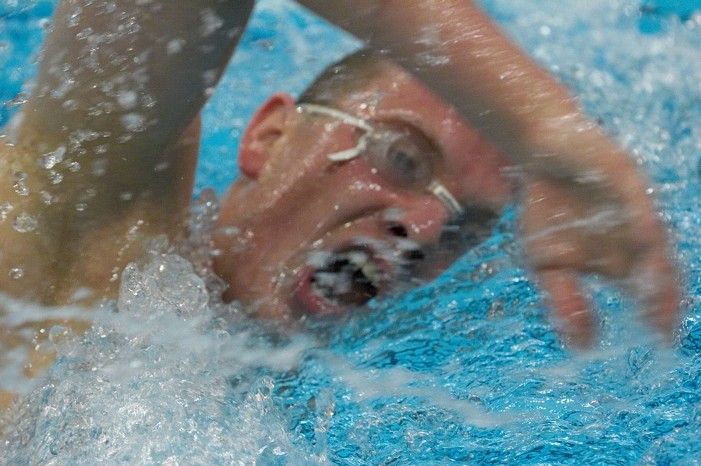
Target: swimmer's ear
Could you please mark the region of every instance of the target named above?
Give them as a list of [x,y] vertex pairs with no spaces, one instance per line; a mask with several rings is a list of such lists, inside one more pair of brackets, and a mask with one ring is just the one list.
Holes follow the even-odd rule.
[[283,136],[286,116],[290,110],[294,110],[296,105],[293,97],[285,93],[277,93],[272,96],[257,110],[242,137],[238,159],[240,171],[250,178],[257,178],[265,165],[276,142]]

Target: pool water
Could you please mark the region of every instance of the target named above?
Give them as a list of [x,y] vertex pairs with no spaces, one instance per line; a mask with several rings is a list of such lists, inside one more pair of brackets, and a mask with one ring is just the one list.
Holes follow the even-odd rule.
[[[0,380],[0,386],[24,387],[27,397],[4,425],[6,440],[0,444],[0,464],[384,464],[510,463],[541,464],[694,464],[701,460],[701,90],[701,16],[696,2],[612,0],[533,2],[525,0],[483,0],[484,7],[529,53],[570,87],[592,114],[630,151],[654,183],[660,212],[677,239],[677,254],[685,276],[684,315],[674,347],[664,347],[634,318],[636,306],[606,284],[594,279],[587,284],[600,312],[601,332],[596,351],[573,355],[559,344],[537,292],[521,265],[514,210],[508,208],[490,238],[469,252],[435,282],[395,298],[380,301],[340,322],[309,322],[290,330],[250,321],[235,308],[212,300],[206,284],[212,280],[197,254],[217,202],[206,193],[195,209],[196,223],[205,225],[180,254],[193,258],[194,265],[169,251],[125,272],[119,301],[97,309],[93,328],[82,338],[66,338],[67,328],[45,329],[60,355],[44,381]],[[275,90],[297,93],[326,65],[359,45],[285,0],[261,0],[234,62],[205,113],[205,133],[197,185],[198,192],[210,185],[220,194],[236,173],[235,156],[239,134],[257,104]],[[30,64],[54,2],[0,0],[0,64],[7,77],[0,85],[0,101],[21,101],[20,86],[33,73]],[[6,122],[17,106],[12,103],[0,109],[1,122]],[[17,319],[22,309],[5,314]]]

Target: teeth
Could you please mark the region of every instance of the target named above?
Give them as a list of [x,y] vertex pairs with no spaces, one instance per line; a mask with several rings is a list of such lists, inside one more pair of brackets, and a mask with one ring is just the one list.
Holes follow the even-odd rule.
[[314,275],[316,279],[315,284],[318,290],[322,290],[328,293],[338,294],[342,294],[350,292],[352,284],[351,283],[350,276],[346,273],[318,272]]
[[315,282],[319,287],[328,288],[333,288],[337,280],[338,273],[329,272],[317,272],[315,275]]
[[347,253],[346,257],[351,263],[361,269],[368,261],[369,257],[367,253],[363,251],[352,251]]
[[355,288],[371,285],[378,288],[382,275],[381,269],[376,265],[367,251],[361,250],[352,250],[344,253],[331,253],[324,251],[315,251],[309,254],[307,261],[309,265],[316,268],[313,279],[313,288],[316,293],[329,299],[333,299],[340,296],[353,294]]
[[361,267],[362,272],[369,281],[375,286],[377,286],[380,276],[379,273],[379,269],[372,263],[368,262]]

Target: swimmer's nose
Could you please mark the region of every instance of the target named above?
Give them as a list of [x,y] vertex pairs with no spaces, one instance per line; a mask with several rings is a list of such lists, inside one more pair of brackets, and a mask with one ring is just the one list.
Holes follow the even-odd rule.
[[437,242],[441,236],[444,227],[448,219],[448,215],[443,205],[436,199],[427,197],[419,200],[415,199],[409,202],[404,202],[400,205],[388,209],[384,215],[385,227],[390,234],[397,237],[409,239],[423,245]]

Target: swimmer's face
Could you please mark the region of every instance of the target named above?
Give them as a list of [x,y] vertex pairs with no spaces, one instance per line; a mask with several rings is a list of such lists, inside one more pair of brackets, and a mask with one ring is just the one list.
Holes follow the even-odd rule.
[[[215,262],[216,272],[230,285],[224,298],[243,302],[258,315],[267,317],[336,314],[361,306],[374,297],[396,289],[400,285],[435,276],[453,262],[471,239],[455,233],[456,228],[484,227],[484,218],[470,219],[470,205],[495,212],[507,198],[509,188],[501,175],[504,160],[450,107],[410,75],[388,64],[382,72],[332,106],[366,122],[383,135],[382,144],[369,144],[355,159],[334,163],[328,156],[357,147],[364,130],[330,116],[300,110],[289,95],[275,95],[259,110],[243,138],[238,162],[244,176],[233,184],[223,200],[215,241],[218,253]],[[459,224],[451,225],[450,207],[425,187],[433,180],[442,184],[469,213]],[[440,247],[446,237],[454,238],[448,249]]]

